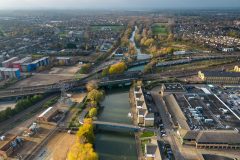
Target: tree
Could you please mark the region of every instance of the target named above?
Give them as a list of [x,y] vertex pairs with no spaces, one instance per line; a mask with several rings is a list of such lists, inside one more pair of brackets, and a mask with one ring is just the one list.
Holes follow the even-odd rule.
[[91,101],[96,101],[97,103],[101,101],[104,95],[102,91],[99,91],[95,89],[94,89],[90,91],[87,96],[87,99]]
[[155,54],[157,52],[157,48],[156,45],[154,45],[149,48],[149,52],[152,54]]
[[134,43],[130,43],[129,45],[129,49],[128,53],[131,55],[133,55],[137,53],[137,52],[134,45],[132,44]]
[[89,92],[93,90],[94,89],[98,89],[98,85],[96,81],[94,80],[89,81],[86,85],[87,91]]
[[[93,125],[92,123],[86,123],[84,120],[84,124],[80,127],[79,128],[78,133],[77,131],[77,136],[78,142],[83,143],[92,143],[94,142],[94,138]],[[86,120],[89,121],[91,120]]]
[[111,65],[109,69],[109,74],[119,74],[124,72],[127,68],[126,64],[123,62],[118,62],[118,63]]
[[76,143],[70,150],[68,154],[68,155],[67,159],[70,160],[98,160],[98,156],[96,152],[94,152],[93,145],[89,143],[84,144],[78,143]]
[[144,68],[144,73],[147,73],[152,72],[152,71],[155,66],[157,62],[156,60],[152,60],[151,62],[147,64]]
[[90,101],[88,104],[88,106],[92,108],[93,107],[97,107],[97,102],[95,101]]
[[153,44],[155,40],[152,38],[147,39],[144,43],[144,46],[149,46],[153,45]]
[[89,112],[89,117],[93,118],[94,117],[97,115],[97,108],[93,107],[95,108],[91,108]]
[[87,74],[89,72],[91,65],[89,64],[83,64],[79,72],[82,74]]
[[108,75],[109,73],[108,74],[109,68],[110,67],[103,69],[102,72],[102,76],[104,77]]

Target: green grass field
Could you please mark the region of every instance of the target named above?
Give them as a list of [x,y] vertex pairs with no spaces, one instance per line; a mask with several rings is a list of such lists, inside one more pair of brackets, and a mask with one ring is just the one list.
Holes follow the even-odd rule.
[[104,26],[106,25],[97,25],[95,26],[91,26],[91,30],[93,31],[97,31],[104,30],[104,28],[111,28],[112,31],[117,32],[118,32],[124,29],[124,26],[118,25],[111,26],[109,25]]
[[165,24],[157,23],[156,23],[152,25],[152,31],[154,35],[159,35],[159,34],[163,35],[167,35],[168,34],[168,30]]

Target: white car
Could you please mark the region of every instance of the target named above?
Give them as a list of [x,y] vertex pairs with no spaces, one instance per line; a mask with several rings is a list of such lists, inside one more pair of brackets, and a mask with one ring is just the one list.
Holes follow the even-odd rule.
[[161,134],[162,137],[166,137],[168,135],[165,134]]

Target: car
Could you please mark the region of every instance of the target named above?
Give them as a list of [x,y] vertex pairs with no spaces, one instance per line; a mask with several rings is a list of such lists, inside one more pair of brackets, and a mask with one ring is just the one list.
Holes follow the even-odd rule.
[[162,137],[166,137],[168,135],[165,134],[161,134]]

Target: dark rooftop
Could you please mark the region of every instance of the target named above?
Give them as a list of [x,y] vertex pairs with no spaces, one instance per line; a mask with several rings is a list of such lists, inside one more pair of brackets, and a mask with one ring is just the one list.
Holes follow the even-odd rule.
[[205,77],[240,77],[240,72],[229,72],[215,71],[204,71],[201,73],[203,73]]
[[184,87],[179,83],[164,83],[163,86],[164,92],[185,92],[186,91]]
[[227,131],[204,131],[199,133],[196,139],[197,143],[221,143],[236,144],[240,144],[240,134],[235,132]]

